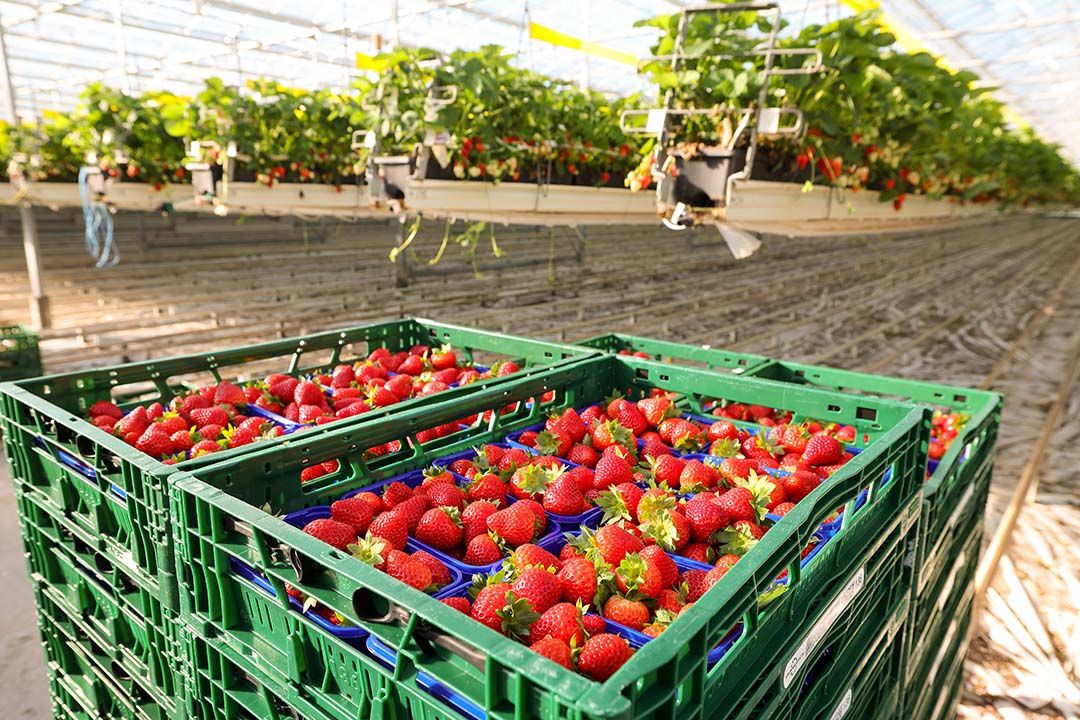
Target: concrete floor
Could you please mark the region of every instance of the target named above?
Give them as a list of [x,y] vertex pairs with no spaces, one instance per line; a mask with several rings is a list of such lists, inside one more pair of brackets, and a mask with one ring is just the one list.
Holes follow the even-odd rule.
[[51,705],[49,689],[44,667],[44,658],[39,635],[32,589],[27,577],[22,539],[20,535],[13,487],[9,479],[7,463],[5,459],[0,464],[0,586],[6,588],[4,610],[0,616],[0,692],[3,704],[2,717],[37,720],[51,718]]

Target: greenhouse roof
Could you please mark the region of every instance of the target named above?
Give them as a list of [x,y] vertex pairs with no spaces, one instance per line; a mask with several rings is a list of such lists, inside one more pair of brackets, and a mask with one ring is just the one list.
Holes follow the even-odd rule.
[[[519,64],[601,90],[626,93],[649,88],[626,60],[579,52],[530,37],[530,22],[631,56],[647,56],[655,31],[633,26],[637,20],[678,11],[686,0],[333,0],[303,4],[274,0],[0,0],[0,16],[17,111],[23,118],[72,106],[85,83],[98,80],[131,90],[166,89],[180,93],[195,93],[204,78],[217,75],[232,83],[263,76],[291,85],[345,87],[357,70],[356,53],[372,54],[395,43],[449,50],[495,43],[518,55]],[[1080,30],[1080,12],[1070,0],[882,0],[884,17],[909,49],[927,49],[941,56],[947,66],[975,71],[1013,111],[1017,122],[1028,122],[1045,140],[1061,144],[1072,161],[1080,163],[1080,116],[1072,99],[1080,86],[1080,52],[1075,39]],[[784,15],[794,30],[878,5],[874,0],[780,0]]]

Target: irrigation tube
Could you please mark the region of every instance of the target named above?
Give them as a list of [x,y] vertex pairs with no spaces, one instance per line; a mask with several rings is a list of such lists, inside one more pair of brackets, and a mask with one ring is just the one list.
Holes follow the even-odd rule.
[[118,248],[114,241],[112,216],[106,204],[91,198],[87,179],[92,169],[83,166],[79,171],[78,184],[82,205],[85,226],[84,235],[86,249],[98,268],[117,265],[120,258]]

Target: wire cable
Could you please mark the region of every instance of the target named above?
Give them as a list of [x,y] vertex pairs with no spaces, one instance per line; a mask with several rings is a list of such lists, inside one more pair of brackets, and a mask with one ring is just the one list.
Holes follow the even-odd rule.
[[100,268],[117,265],[120,258],[118,246],[114,243],[112,216],[106,204],[92,198],[87,178],[94,169],[87,167],[82,167],[79,172],[78,183],[82,206],[85,226],[84,235],[86,250],[95,263],[96,267]]

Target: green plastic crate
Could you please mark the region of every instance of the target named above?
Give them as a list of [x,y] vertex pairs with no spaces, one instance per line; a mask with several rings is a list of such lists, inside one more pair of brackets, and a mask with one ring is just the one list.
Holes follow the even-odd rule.
[[896,601],[888,615],[868,615],[857,631],[859,636],[851,641],[847,655],[834,659],[828,673],[817,680],[801,699],[798,711],[793,717],[799,720],[840,720],[845,717],[853,718],[871,718],[882,703],[889,703],[895,709],[902,687],[904,648],[909,610],[909,598],[903,597]]
[[911,628],[911,636],[907,682],[908,687],[915,689],[923,686],[932,677],[927,669],[932,662],[933,656],[943,645],[942,639],[951,623],[956,620],[962,611],[970,612],[971,599],[974,593],[974,582],[982,541],[983,520],[980,516],[969,530],[968,539],[953,555],[945,573],[938,583],[931,588],[927,596],[917,598]]
[[79,537],[62,519],[53,517],[27,497],[21,495],[17,500],[22,523],[22,536],[39,615],[48,617],[71,637],[91,643],[110,659],[111,667],[129,677],[137,679],[156,704],[170,711],[174,709],[174,699],[178,691],[176,681],[183,659],[178,654],[177,615],[165,609],[153,590],[138,584],[124,570]]
[[[373,699],[400,717],[455,717],[435,700],[414,693],[417,671],[427,672],[484,708],[490,718],[645,718],[702,716],[708,699],[745,690],[717,684],[744,680],[753,670],[729,670],[727,661],[708,670],[705,655],[741,620],[748,629],[736,655],[748,657],[759,633],[797,632],[790,617],[815,622],[867,559],[882,524],[896,531],[894,551],[915,526],[929,424],[929,410],[891,401],[866,398],[607,355],[523,373],[510,384],[480,389],[458,401],[400,413],[382,422],[331,431],[296,442],[274,441],[256,453],[179,475],[171,485],[184,623],[208,642],[234,651],[237,663],[291,689],[319,708],[343,708],[344,717],[361,717]],[[281,513],[328,502],[346,491],[430,462],[429,448],[403,443],[410,450],[367,461],[362,449],[413,436],[419,430],[487,410],[510,408],[486,424],[446,438],[439,452],[451,453],[537,423],[551,410],[601,401],[616,388],[635,398],[656,388],[685,394],[691,407],[714,395],[776,404],[854,425],[871,440],[867,448],[779,522],[731,572],[659,638],[651,642],[606,683],[599,684],[558,667],[428,597],[319,542],[260,507]],[[260,612],[271,603],[284,609],[284,584],[292,584],[357,625],[363,624],[400,652],[389,689],[386,671],[366,654],[318,631],[299,616],[267,620]],[[845,503],[848,507],[840,534],[807,569],[799,568],[800,552],[823,519]],[[276,588],[276,599],[243,592],[232,578],[231,562],[235,557],[264,574]],[[314,488],[299,484],[301,468],[330,459],[342,459],[346,477]],[[483,672],[455,653],[422,651],[432,635],[455,638],[484,656]],[[787,568],[792,588],[758,613],[757,598]],[[393,604],[412,618],[405,623],[378,621]],[[865,597],[875,597],[877,574],[865,569]],[[902,567],[903,551],[884,555],[883,567]],[[886,572],[897,592],[910,592],[910,587]],[[869,500],[856,512],[853,500],[865,489]],[[810,608],[793,606],[813,594]],[[820,642],[806,650],[813,663]],[[843,622],[845,604],[832,611]]]
[[16,325],[0,326],[0,381],[9,381],[38,376],[42,374],[42,367],[37,334],[32,330]]
[[[405,319],[227,350],[46,377],[0,385],[0,415],[3,421],[4,446],[15,484],[55,514],[68,517],[102,538],[103,550],[118,562],[133,562],[141,580],[157,588],[168,608],[177,608],[166,483],[170,474],[259,450],[258,443],[169,466],[150,457],[84,419],[85,412],[96,401],[105,399],[146,402],[170,400],[182,387],[182,379],[196,377],[204,381],[236,378],[254,363],[262,363],[259,376],[266,374],[266,361],[280,361],[275,369],[297,375],[334,366],[340,361],[365,357],[373,348],[407,349],[416,344],[451,344],[466,357],[480,361],[512,357],[526,366],[551,366],[571,358],[595,355],[594,351],[421,320]],[[509,376],[410,400],[338,422],[336,426],[364,424],[408,409],[446,401],[469,394],[477,387],[505,383]],[[322,433],[333,425],[302,432]]]
[[127,675],[124,670],[112,661],[110,653],[87,638],[72,634],[63,622],[59,622],[45,610],[39,617],[39,626],[42,636],[53,704],[53,717],[75,720],[101,719],[116,720],[180,720],[184,717],[159,706],[141,684],[140,679]]
[[917,720],[944,720],[955,716],[955,705],[958,698],[963,674],[963,666],[970,640],[969,633],[973,620],[972,613],[973,595],[970,593],[948,624],[935,654],[928,658],[930,662],[923,685],[910,688],[905,696],[905,716]]
[[[969,419],[927,481],[923,490],[924,500],[920,522],[919,556],[915,566],[919,569],[927,564],[921,553],[931,551],[937,547],[937,539],[949,535],[963,518],[955,513],[956,508],[966,506],[978,479],[992,472],[994,452],[1001,412],[1002,397],[994,392],[879,376],[827,367],[785,362],[775,362],[752,369],[748,375],[853,393],[900,399],[950,411],[968,413]],[[926,586],[926,577],[915,579],[919,586]]]
[[951,511],[944,526],[945,531],[941,536],[924,538],[928,546],[919,549],[919,565],[916,569],[915,594],[921,600],[926,599],[933,602],[936,598],[931,591],[947,571],[952,560],[967,543],[975,523],[984,517],[993,473],[993,457],[984,458],[984,467],[976,472],[961,497]]
[[668,341],[623,334],[605,334],[579,341],[577,345],[597,349],[608,353],[625,354],[640,353],[640,357],[692,367],[702,367],[706,369],[728,371],[738,374],[771,361],[765,356],[733,352],[707,346],[695,346]]

